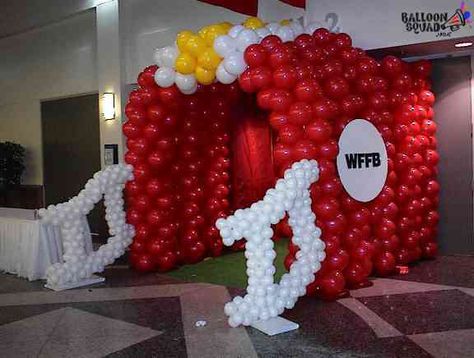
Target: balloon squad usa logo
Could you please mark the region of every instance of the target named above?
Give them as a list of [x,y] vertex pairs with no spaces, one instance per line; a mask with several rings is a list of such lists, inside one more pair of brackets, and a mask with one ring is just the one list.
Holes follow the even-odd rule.
[[401,12],[401,19],[407,31],[412,32],[416,34],[429,32],[436,33],[436,37],[450,37],[452,33],[467,25],[467,26],[472,27],[472,14],[465,1],[462,1],[458,8],[451,13],[445,12]]

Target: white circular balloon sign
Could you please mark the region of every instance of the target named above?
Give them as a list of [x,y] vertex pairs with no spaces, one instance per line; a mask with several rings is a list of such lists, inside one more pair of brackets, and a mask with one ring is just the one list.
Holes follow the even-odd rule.
[[388,169],[388,165],[386,148],[382,137],[374,125],[368,121],[363,119],[355,119],[348,124],[344,129],[339,140],[339,153],[337,159],[337,167],[340,179],[347,193],[353,198],[361,202],[367,202],[373,200],[381,191],[386,181]]

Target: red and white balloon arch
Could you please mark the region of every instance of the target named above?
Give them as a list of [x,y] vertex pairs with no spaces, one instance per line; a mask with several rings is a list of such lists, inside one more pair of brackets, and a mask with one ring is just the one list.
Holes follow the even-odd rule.
[[[323,28],[303,27],[294,21],[282,25],[270,24],[262,27],[235,25],[222,34],[217,31],[207,43],[215,51],[205,58],[196,53],[197,65],[180,51],[188,40],[178,37],[176,45],[157,51],[157,65],[148,66],[138,77],[139,88],[131,93],[125,109],[128,120],[123,126],[128,148],[124,161],[134,166],[134,180],[126,184],[127,221],[135,226],[136,234],[130,249],[130,265],[140,271],[167,271],[179,265],[196,263],[207,256],[219,256],[222,250],[222,241],[215,226],[216,219],[227,217],[236,207],[232,204],[230,179],[238,168],[232,168],[232,125],[244,116],[264,116],[273,130],[273,161],[276,175],[281,176],[292,163],[304,159],[317,159],[320,171],[320,180],[311,186],[312,209],[326,246],[326,258],[314,282],[307,287],[307,292],[333,300],[348,288],[362,287],[370,274],[387,275],[393,272],[397,264],[404,265],[422,258],[433,258],[437,253],[436,233],[439,184],[436,180],[438,157],[436,149],[436,125],[433,118],[434,97],[429,80],[431,65],[428,61],[406,62],[390,55],[378,61],[352,45],[351,37],[345,33],[334,34]],[[338,139],[345,125],[355,118],[364,118],[372,123],[383,136],[388,156],[388,176],[384,188],[374,200],[364,203],[356,201],[345,192],[337,175],[335,160],[338,153]],[[285,264],[289,268],[300,248],[291,242]],[[280,236],[292,236],[288,224],[280,223],[276,228]],[[188,48],[202,51],[194,41]],[[214,62],[214,69],[198,66]],[[208,32],[199,33],[201,37],[208,40]]]

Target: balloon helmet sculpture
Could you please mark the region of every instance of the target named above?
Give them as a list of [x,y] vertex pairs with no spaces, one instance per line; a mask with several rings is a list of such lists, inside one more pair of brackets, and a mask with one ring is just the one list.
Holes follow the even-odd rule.
[[[125,111],[128,118],[122,129],[128,141],[125,161],[133,166],[134,179],[126,184],[127,222],[135,226],[135,235],[130,250],[130,265],[140,271],[167,271],[181,264],[195,263],[207,256],[220,256],[223,244],[214,222],[231,214],[230,183],[232,122],[238,120],[237,111],[252,106],[265,115],[274,133],[273,159],[276,174],[281,177],[295,161],[316,159],[319,167],[319,181],[311,185],[310,192],[316,227],[321,228],[326,257],[314,281],[306,286],[306,292],[330,299],[337,298],[345,289],[363,286],[371,273],[383,276],[393,273],[396,266],[435,256],[437,251],[438,194],[436,125],[433,119],[434,96],[430,89],[430,61],[407,63],[391,55],[377,61],[358,48],[353,48],[351,37],[343,32],[337,34],[310,24],[304,28],[297,20],[266,24],[258,18],[249,18],[239,26],[225,22],[204,27],[197,32],[183,31],[177,35],[175,44],[156,51],[154,65],[147,67],[138,77],[139,88],[131,92]],[[388,176],[384,187],[375,199],[366,203],[357,201],[346,193],[337,174],[335,159],[338,153],[338,138],[347,124],[355,118],[362,118],[372,123],[383,136],[388,156]],[[289,270],[302,249],[294,238],[289,244],[285,265]],[[292,236],[291,228],[285,221],[275,227],[279,236]]]

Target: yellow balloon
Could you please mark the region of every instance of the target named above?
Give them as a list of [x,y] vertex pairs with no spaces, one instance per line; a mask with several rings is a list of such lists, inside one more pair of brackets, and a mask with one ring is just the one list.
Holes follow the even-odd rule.
[[234,25],[232,23],[228,22],[223,22],[219,24],[221,25],[221,26],[227,33]]
[[290,25],[291,22],[289,21],[291,20],[285,19],[280,21],[280,25],[284,26],[286,25]]
[[178,48],[181,52],[184,52],[186,43],[190,37],[194,35],[194,33],[188,30],[182,30],[184,31],[180,31],[177,36],[176,41]]
[[201,84],[206,85],[210,84],[214,81],[215,77],[215,71],[213,70],[208,70],[199,66],[197,66],[195,72],[195,76],[197,81]]
[[214,41],[218,36],[225,35],[227,32],[223,26],[217,25],[211,25],[205,36],[206,44],[209,46],[213,46]]
[[189,53],[195,57],[199,56],[206,48],[206,43],[203,38],[197,35],[192,35],[188,40],[186,43],[185,47],[185,51]]
[[184,53],[180,53],[176,59],[175,64],[176,71],[177,71],[182,74],[191,74],[195,71],[196,65],[196,61],[194,57],[188,53],[186,52],[182,52]]
[[205,50],[201,55],[199,55],[197,63],[201,67],[208,70],[215,70],[218,66],[221,61],[221,59],[219,55],[215,52],[213,48],[210,47]]
[[206,34],[209,28],[209,26],[205,26],[201,28],[198,32],[199,36],[201,36],[204,40],[206,35]]
[[264,25],[263,21],[261,20],[257,17],[248,17],[243,24],[244,27],[255,30],[255,29],[262,28]]

